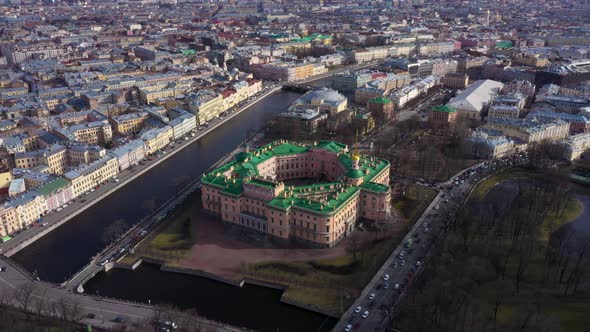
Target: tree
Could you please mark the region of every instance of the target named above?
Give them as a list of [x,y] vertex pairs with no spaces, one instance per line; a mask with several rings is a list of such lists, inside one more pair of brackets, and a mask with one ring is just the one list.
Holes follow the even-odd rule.
[[15,289],[15,299],[19,304],[21,309],[25,312],[27,321],[29,319],[29,311],[32,297],[37,285],[30,281]]
[[103,242],[108,243],[115,240],[125,233],[125,232],[127,225],[124,219],[117,219],[111,224],[106,227],[103,232],[102,238]]

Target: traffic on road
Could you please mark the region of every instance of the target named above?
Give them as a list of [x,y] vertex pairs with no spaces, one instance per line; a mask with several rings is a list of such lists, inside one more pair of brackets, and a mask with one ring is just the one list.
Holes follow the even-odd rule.
[[482,162],[464,170],[445,183],[435,183],[419,179],[416,183],[438,189],[439,193],[415,224],[399,246],[395,250],[365,289],[350,309],[345,312],[333,331],[384,331],[388,327],[404,297],[407,290],[427,263],[430,251],[442,237],[455,218],[457,213],[463,206],[475,185],[485,178],[503,170],[520,165],[528,161],[528,155],[526,151],[495,160]]

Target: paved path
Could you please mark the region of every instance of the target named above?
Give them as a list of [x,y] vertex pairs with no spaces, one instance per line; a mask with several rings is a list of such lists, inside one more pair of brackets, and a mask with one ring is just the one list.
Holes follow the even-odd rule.
[[[511,157],[494,163],[485,162],[472,166],[462,171],[449,180],[436,186],[440,191],[400,244],[392,253],[352,305],[343,315],[332,331],[344,331],[348,328],[352,331],[384,331],[388,328],[390,321],[394,316],[405,294],[407,287],[411,285],[412,281],[421,270],[437,237],[441,236],[446,230],[446,226],[454,217],[456,213],[463,205],[476,184],[485,178],[506,168],[513,167],[509,162],[516,159]],[[410,240],[414,241],[409,248],[403,247]],[[368,316],[362,319],[362,315],[368,311]],[[374,299],[370,300],[371,294],[375,294]]]

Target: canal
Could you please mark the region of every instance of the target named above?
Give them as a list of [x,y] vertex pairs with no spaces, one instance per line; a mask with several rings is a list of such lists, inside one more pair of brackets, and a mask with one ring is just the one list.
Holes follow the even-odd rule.
[[330,331],[337,320],[280,302],[282,291],[264,287],[247,284],[242,287],[233,286],[210,279],[183,274],[161,271],[158,266],[150,264],[143,264],[135,271],[120,269],[115,269],[108,272],[101,272],[84,286],[87,293],[101,296],[121,298],[137,302],[157,304],[172,304],[181,309],[195,309],[199,315],[211,320],[222,322],[259,331],[280,332],[295,331]]
[[278,113],[285,111],[300,94],[292,92],[280,91],[257,103],[249,109],[239,114],[208,134],[112,194],[86,210],[76,217],[16,254],[12,258],[30,271],[35,273],[43,280],[60,283],[68,279],[90,261],[90,259],[107,245],[110,236],[104,231],[114,224],[132,225],[148,214],[150,210],[162,204],[178,190],[195,178],[201,175],[214,163],[224,155],[233,150],[253,130],[259,130]]

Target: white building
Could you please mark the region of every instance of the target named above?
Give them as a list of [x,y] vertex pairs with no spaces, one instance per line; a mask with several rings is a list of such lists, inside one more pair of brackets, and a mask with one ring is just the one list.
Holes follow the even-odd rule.
[[479,80],[468,86],[465,90],[461,92],[455,97],[451,99],[447,105],[458,110],[459,115],[463,115],[470,119],[479,120],[481,117],[481,113],[491,102],[494,98],[499,93],[503,86],[501,82],[490,80]]

